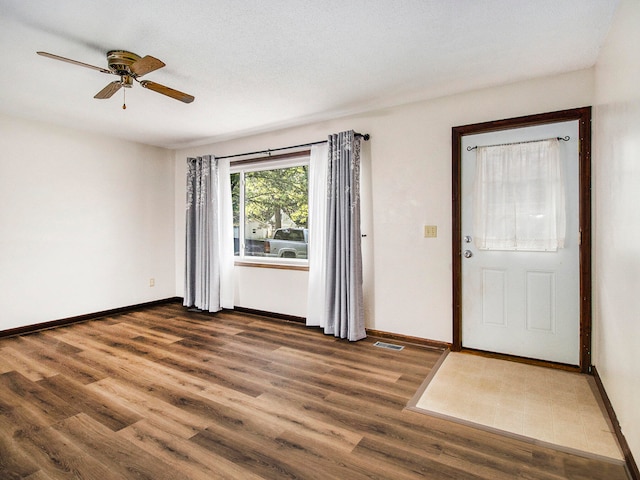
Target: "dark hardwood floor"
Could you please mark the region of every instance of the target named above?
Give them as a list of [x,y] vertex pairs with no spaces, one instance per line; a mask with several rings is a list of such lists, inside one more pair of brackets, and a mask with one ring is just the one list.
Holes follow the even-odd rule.
[[299,325],[236,313],[204,314],[189,312],[174,303],[0,341],[0,479],[274,479],[601,479],[627,479],[624,469],[618,465],[568,454],[412,412],[403,409],[441,355],[439,351],[410,345],[398,352],[373,348],[374,338],[351,344]]

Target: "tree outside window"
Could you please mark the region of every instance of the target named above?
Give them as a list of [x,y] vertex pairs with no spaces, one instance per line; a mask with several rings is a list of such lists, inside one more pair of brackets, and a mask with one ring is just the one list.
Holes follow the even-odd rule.
[[231,184],[233,203],[235,255],[243,257],[260,257],[307,258],[308,196],[308,155],[295,160],[294,165],[268,169],[268,161],[260,162],[259,169],[239,168],[231,174]]

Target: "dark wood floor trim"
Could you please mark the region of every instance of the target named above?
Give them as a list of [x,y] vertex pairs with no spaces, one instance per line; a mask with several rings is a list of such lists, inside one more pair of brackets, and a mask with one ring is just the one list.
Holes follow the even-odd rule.
[[0,338],[4,338],[9,337],[27,334],[58,327],[118,314],[139,310],[143,308],[155,306],[170,303],[176,303],[181,301],[182,299],[178,297],[172,297],[163,299],[102,311],[50,321],[4,330],[0,331]]
[[282,320],[292,322],[306,324],[306,318],[302,317],[259,310],[241,307],[234,307],[233,310],[241,313],[252,315],[256,315],[261,317]]
[[629,446],[623,434],[612,404],[606,393],[606,391],[596,367],[592,366],[592,371],[596,384],[605,406],[608,415],[614,429],[615,434],[622,450],[629,473],[631,476],[632,480],[640,480],[640,471],[635,461]]
[[452,348],[450,343],[410,336],[386,332],[377,330],[367,329],[366,331],[368,336],[387,339],[396,340],[405,343],[412,344],[439,350],[446,350]]
[[[301,317],[256,309],[234,306],[234,309],[223,309],[222,312],[235,312],[247,315],[256,316],[266,320],[279,320],[303,324],[306,324],[306,317]],[[215,316],[217,312],[210,312],[201,310],[195,307],[189,307],[188,310],[210,315]]]

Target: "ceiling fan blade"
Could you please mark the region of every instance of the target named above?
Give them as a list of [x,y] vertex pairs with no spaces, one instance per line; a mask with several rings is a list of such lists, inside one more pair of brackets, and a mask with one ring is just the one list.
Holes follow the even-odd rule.
[[94,96],[94,98],[99,99],[107,99],[109,98],[120,89],[122,85],[120,81],[115,81],[110,83]]
[[147,80],[143,80],[139,82],[143,87],[154,91],[170,97],[185,103],[190,103],[194,101],[194,96],[173,89],[157,83]]
[[100,67],[95,66],[74,60],[64,57],[45,52],[39,51],[36,54],[46,57],[57,60],[81,66],[99,71],[104,73],[113,74],[110,70]]
[[132,73],[139,77],[156,70],[161,68],[165,66],[165,63],[154,57],[148,55],[133,63],[130,67]]

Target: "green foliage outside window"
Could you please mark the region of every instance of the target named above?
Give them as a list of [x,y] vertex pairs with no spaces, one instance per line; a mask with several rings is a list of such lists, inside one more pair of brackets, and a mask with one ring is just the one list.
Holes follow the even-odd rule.
[[[232,173],[230,177],[233,203],[234,229],[236,233],[236,238],[244,233],[245,241],[254,241],[271,237],[277,228],[308,228],[308,165],[299,165],[291,167]],[[241,181],[244,175],[244,225],[240,229],[241,215]],[[244,255],[250,255],[248,246]]]

